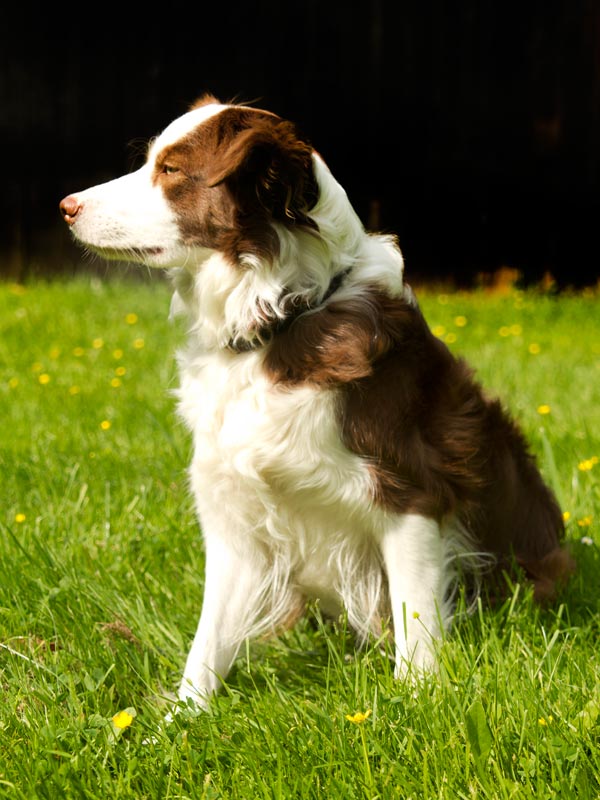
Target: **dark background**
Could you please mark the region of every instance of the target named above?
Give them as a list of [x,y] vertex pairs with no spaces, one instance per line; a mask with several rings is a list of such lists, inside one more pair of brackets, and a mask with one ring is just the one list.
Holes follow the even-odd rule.
[[248,100],[294,120],[327,161],[367,226],[398,233],[411,278],[473,282],[478,274],[507,266],[520,269],[526,282],[538,281],[549,270],[561,285],[594,284],[600,275],[597,238],[600,204],[600,6],[599,0],[523,0],[519,3],[467,0],[381,0],[229,3],[168,3],[160,7],[91,5],[25,4],[1,12],[0,133],[4,158],[1,186],[0,275],[16,280],[40,273],[72,272],[85,268],[57,210],[60,197],[125,172],[140,164],[147,141],[206,90],[224,99]]

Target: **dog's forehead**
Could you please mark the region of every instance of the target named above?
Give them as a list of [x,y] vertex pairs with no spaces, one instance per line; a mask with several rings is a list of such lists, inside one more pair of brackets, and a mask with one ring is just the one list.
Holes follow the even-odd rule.
[[205,122],[227,108],[228,106],[216,103],[211,103],[194,109],[184,114],[170,123],[154,141],[151,148],[151,153],[156,153],[168,146],[173,144],[183,138]]

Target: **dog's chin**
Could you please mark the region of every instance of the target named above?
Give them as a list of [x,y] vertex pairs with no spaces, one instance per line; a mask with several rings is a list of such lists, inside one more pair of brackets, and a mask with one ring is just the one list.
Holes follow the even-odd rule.
[[173,262],[173,254],[166,249],[158,246],[146,247],[140,247],[136,246],[115,248],[111,247],[98,246],[79,240],[89,252],[109,261],[115,261],[135,263],[154,268],[163,268],[172,266]]

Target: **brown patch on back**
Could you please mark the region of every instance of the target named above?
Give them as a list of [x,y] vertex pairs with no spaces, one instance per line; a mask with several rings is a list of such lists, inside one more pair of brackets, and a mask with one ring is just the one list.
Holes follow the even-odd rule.
[[[279,241],[273,226],[274,221],[289,226],[316,228],[308,213],[319,195],[312,167],[312,148],[298,138],[292,125],[270,113],[242,106],[226,108],[200,125],[181,140],[165,148],[157,157],[154,181],[159,182],[167,200],[176,211],[184,242],[221,251],[235,264],[245,253],[272,260],[278,253]],[[203,96],[194,107],[199,107],[215,101],[212,96]],[[171,174],[164,173],[164,166],[175,167],[180,171]]]
[[352,302],[333,302],[321,311],[300,317],[268,347],[264,366],[275,381],[291,384],[306,382],[335,386],[341,390],[340,419],[343,440],[348,448],[368,460],[377,486],[377,501],[394,512],[417,513],[440,520],[452,514],[458,515],[482,550],[496,554],[504,562],[515,556],[537,583],[540,598],[551,583],[571,569],[569,559],[557,545],[565,530],[556,498],[543,481],[519,429],[496,400],[487,399],[465,362],[455,359],[444,344],[432,335],[418,308],[373,288],[356,297]]

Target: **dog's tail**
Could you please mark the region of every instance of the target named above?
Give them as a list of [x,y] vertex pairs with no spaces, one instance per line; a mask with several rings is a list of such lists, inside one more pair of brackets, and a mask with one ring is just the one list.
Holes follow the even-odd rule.
[[557,546],[540,559],[536,560],[530,560],[516,559],[519,565],[533,584],[534,590],[534,599],[541,604],[551,601],[556,595],[558,588],[565,583],[575,570],[575,562],[567,548]]

